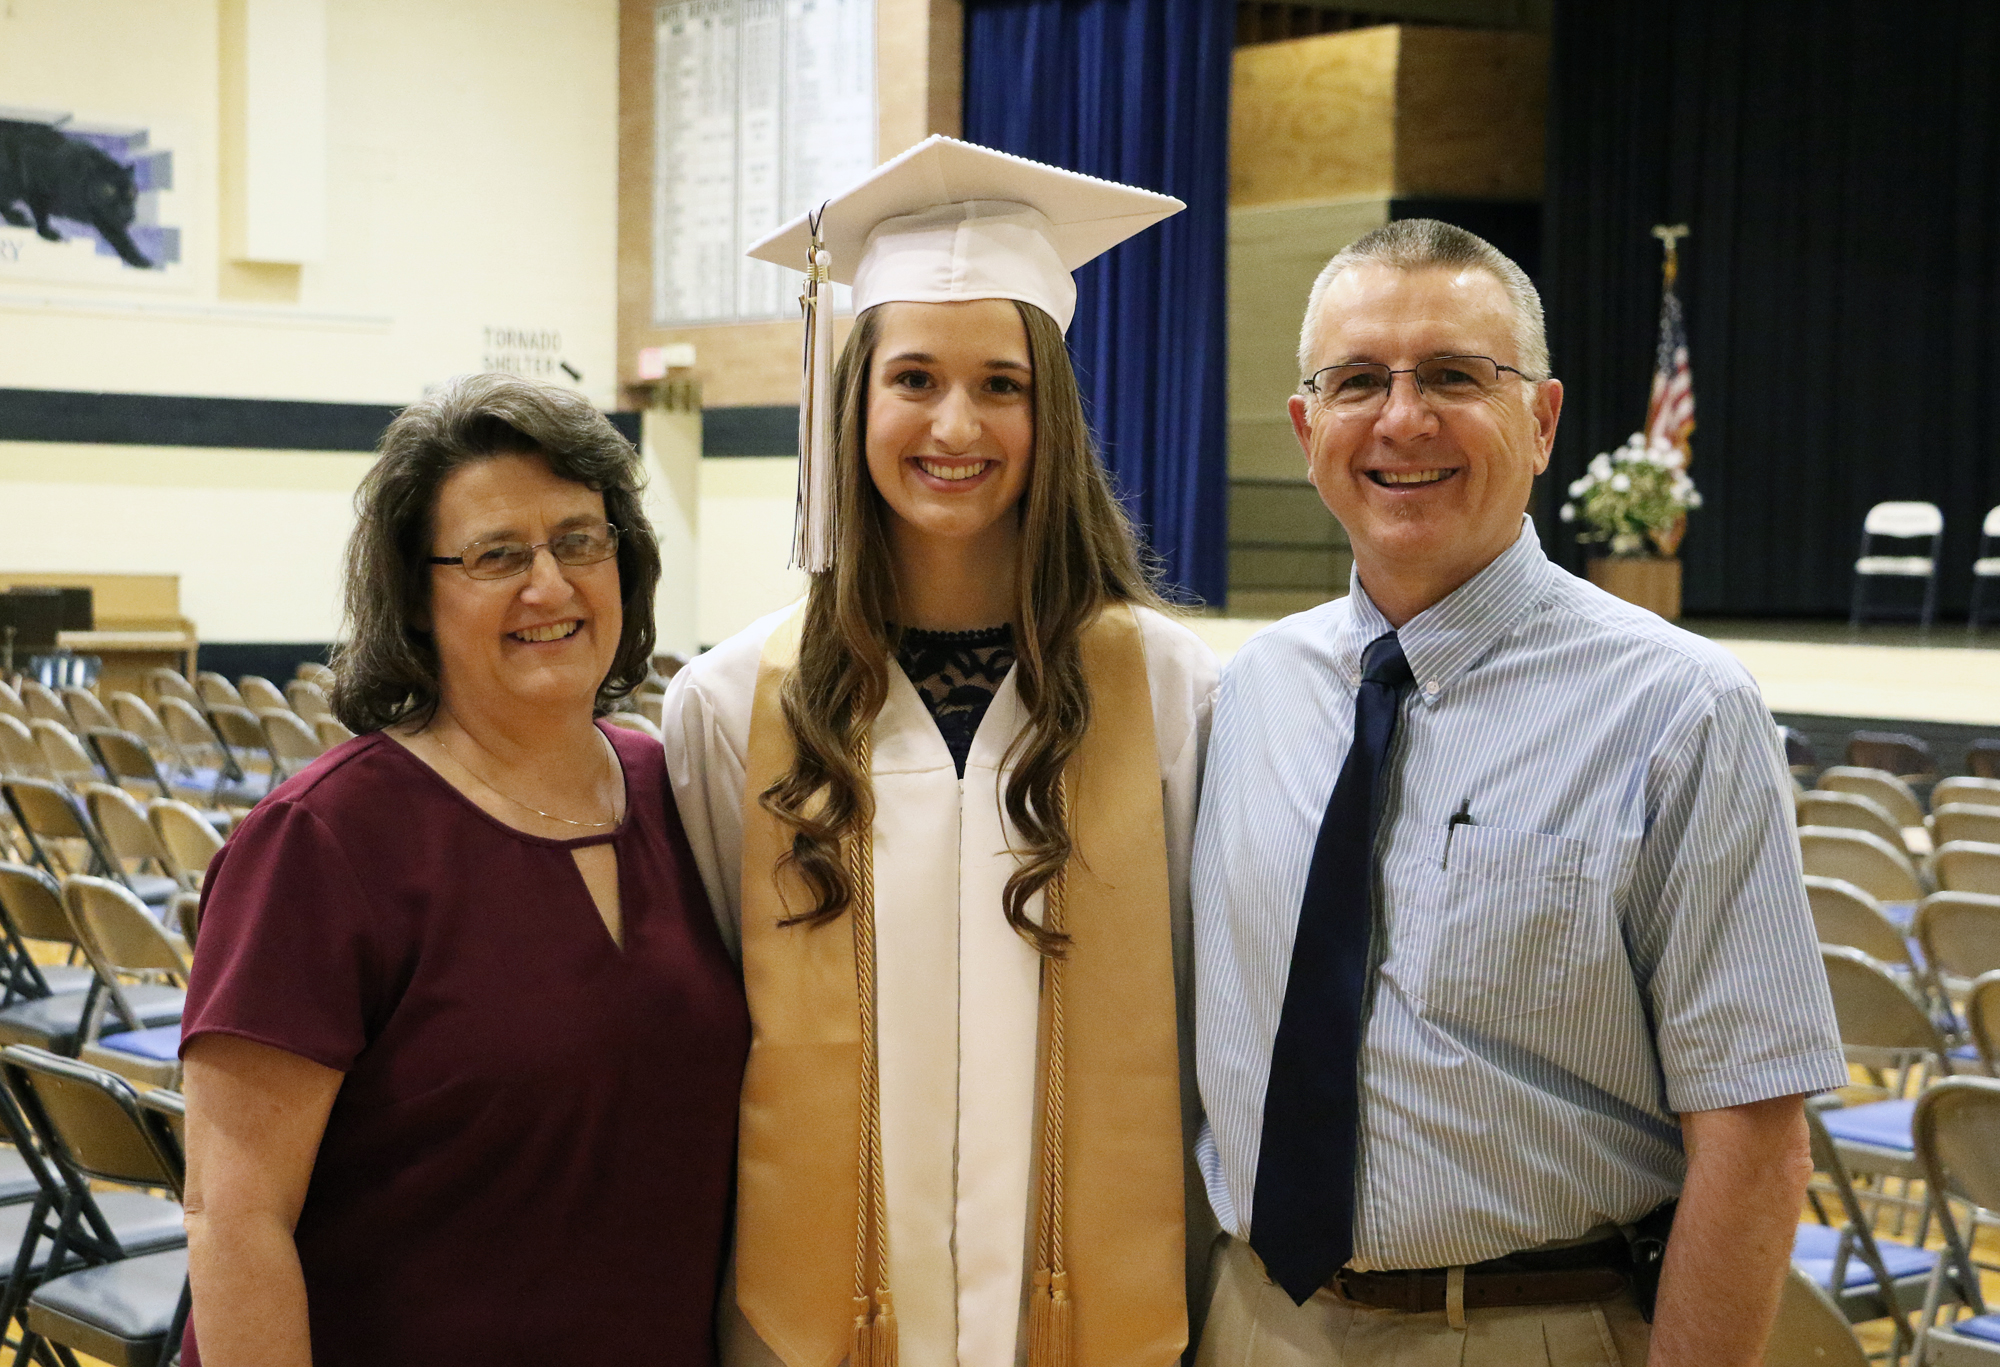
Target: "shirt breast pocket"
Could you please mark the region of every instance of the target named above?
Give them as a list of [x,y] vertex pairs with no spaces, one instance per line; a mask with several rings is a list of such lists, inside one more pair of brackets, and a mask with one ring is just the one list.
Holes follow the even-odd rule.
[[1589,895],[1589,881],[1584,870],[1585,843],[1573,838],[1490,826],[1461,825],[1452,830],[1439,900],[1426,909],[1419,991],[1428,1013],[1472,1023],[1489,1023],[1543,1011],[1560,1001],[1577,954]]

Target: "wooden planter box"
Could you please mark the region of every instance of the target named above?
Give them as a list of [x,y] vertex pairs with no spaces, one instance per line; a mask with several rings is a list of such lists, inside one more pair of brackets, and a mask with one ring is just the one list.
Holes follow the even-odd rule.
[[1587,562],[1587,578],[1594,584],[1617,597],[1653,612],[1670,621],[1679,619],[1681,603],[1681,564],[1678,559],[1649,556],[1594,557]]

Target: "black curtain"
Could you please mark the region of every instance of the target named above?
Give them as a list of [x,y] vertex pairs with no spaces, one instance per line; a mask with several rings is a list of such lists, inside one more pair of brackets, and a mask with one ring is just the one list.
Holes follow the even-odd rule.
[[1705,496],[1682,549],[1689,614],[1818,615],[1845,612],[1861,519],[1873,502],[1907,498],[1938,503],[1946,517],[1940,607],[1964,611],[1980,520],[2000,496],[2000,5],[1988,0],[1942,0],[1901,6],[1826,0],[1558,0],[1553,37],[1543,278],[1555,372],[1566,381],[1566,404],[1550,478],[1539,502],[1552,552],[1575,569],[1583,558],[1569,531],[1547,517],[1593,453],[1609,449],[1642,424],[1653,359],[1662,256],[1650,226],[1685,221],[1680,288],[1688,322],[1697,407],[1691,473]]
[[1226,330],[1227,157],[1234,9],[1222,0],[968,0],[965,16],[964,127],[967,140],[1061,167],[1174,195],[1189,206],[1077,271],[1078,307],[1068,337],[1088,415],[1118,490],[1160,560],[1169,586],[1219,605],[1227,589]]

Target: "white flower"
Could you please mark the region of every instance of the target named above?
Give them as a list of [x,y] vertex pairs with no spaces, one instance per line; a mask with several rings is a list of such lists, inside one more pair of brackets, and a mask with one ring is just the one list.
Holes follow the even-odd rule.
[[1601,480],[1610,478],[1612,473],[1612,463],[1609,455],[1602,453],[1593,458],[1588,468],[1590,474]]
[[1576,511],[1572,503],[1564,503],[1559,510],[1559,519],[1565,523],[1574,521]]
[[1587,476],[1573,481],[1568,487],[1568,494],[1573,499],[1581,496],[1593,486],[1594,481]]
[[1613,476],[1610,482],[1610,486],[1614,492],[1623,493],[1628,492],[1631,487],[1631,481],[1629,476],[1622,472]]
[[1696,491],[1690,490],[1685,501],[1687,509],[1699,509],[1703,504],[1703,500],[1701,495]]

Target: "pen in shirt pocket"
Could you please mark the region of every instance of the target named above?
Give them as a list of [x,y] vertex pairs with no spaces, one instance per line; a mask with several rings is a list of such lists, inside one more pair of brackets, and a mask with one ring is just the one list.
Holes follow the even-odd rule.
[[1469,813],[1470,800],[1468,795],[1462,802],[1458,811],[1449,818],[1447,825],[1447,834],[1440,869],[1447,869],[1451,844],[1457,828],[1461,825],[1476,825]]

